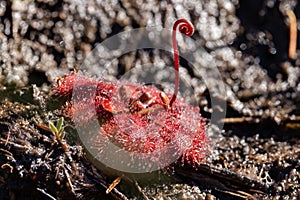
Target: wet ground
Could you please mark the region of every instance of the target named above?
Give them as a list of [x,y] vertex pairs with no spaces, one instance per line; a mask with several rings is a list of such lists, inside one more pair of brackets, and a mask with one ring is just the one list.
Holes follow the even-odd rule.
[[[249,0],[239,1],[231,0],[215,1],[151,1],[147,2],[122,0],[118,1],[0,1],[0,8],[0,98],[1,102],[0,107],[0,199],[128,199],[132,198],[147,199],[300,199],[300,54],[298,49],[293,59],[289,57],[290,36],[289,32],[290,22],[286,10],[293,10],[298,19],[300,15],[300,6],[297,0],[278,1],[274,0],[266,0],[255,3]],[[56,79],[75,69],[79,70],[87,54],[105,39],[124,30],[155,25],[170,29],[175,19],[182,17],[190,19],[196,28],[193,39],[204,48],[192,51],[195,59],[192,67],[186,60],[181,59],[183,78],[193,86],[203,116],[209,120],[213,112],[222,112],[211,104],[211,96],[226,104],[227,109],[225,118],[215,123],[224,125],[222,130],[216,127],[208,133],[211,139],[211,148],[204,163],[199,166],[197,170],[187,165],[176,164],[163,172],[154,175],[154,180],[147,183],[124,176],[121,181],[109,194],[105,194],[106,188],[117,178],[95,168],[87,158],[74,130],[72,122],[66,118],[64,124],[66,136],[64,140],[58,141],[48,128],[49,121],[55,123],[61,115],[61,109],[66,99],[53,96]],[[172,65],[172,54],[157,50],[142,50],[118,57],[110,66],[112,75],[119,78],[131,69],[150,63],[161,66]],[[217,68],[221,75],[221,80],[210,74],[209,68]],[[216,89],[220,83],[226,85],[226,97]],[[209,73],[205,83],[200,73]],[[185,46],[180,46],[183,54],[187,51]],[[300,45],[298,32],[297,44]]]

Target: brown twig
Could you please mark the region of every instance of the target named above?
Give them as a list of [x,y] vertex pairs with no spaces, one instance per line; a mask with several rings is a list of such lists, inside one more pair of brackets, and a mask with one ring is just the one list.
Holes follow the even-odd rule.
[[119,184],[121,180],[124,175],[123,173],[122,175],[115,179],[109,186],[106,190],[106,194],[108,194]]
[[10,130],[7,135],[7,137],[4,145],[5,147],[8,143],[10,136]]
[[[109,186],[108,185],[108,184],[104,179],[103,177],[99,172],[94,166],[91,166],[91,170],[88,171],[88,173],[96,178],[95,180],[99,185],[100,183],[100,186],[106,190],[107,190]],[[129,200],[125,194],[124,194],[116,188],[112,188],[114,189],[109,193],[114,199],[126,200]]]
[[70,188],[72,193],[75,195],[76,195],[73,184],[72,183],[71,178],[66,168],[63,166],[63,169],[65,174]]
[[241,123],[246,122],[255,123],[259,123],[260,121],[260,119],[252,117],[238,117],[234,118],[234,117],[232,118],[225,118],[220,120],[221,123],[229,124],[232,123]]
[[144,199],[145,200],[149,200],[149,199],[143,190],[138,183],[138,182],[134,180],[134,183],[139,192],[141,193]]
[[37,188],[37,190],[43,194],[48,198],[52,200],[56,200],[56,198],[55,198],[44,190],[44,189]]
[[189,177],[191,180],[198,181],[196,180],[201,181],[205,176],[207,183],[209,183],[208,179],[212,180],[211,181],[210,184],[215,185],[219,190],[230,191],[234,189],[235,187],[235,192],[238,188],[240,192],[241,190],[245,191],[250,192],[250,190],[260,191],[260,193],[266,193],[264,192],[274,189],[270,187],[268,187],[263,183],[258,181],[239,174],[233,172],[225,169],[220,169],[215,167],[211,165],[206,164],[202,163],[204,164],[200,164],[196,174],[195,172],[189,170],[175,169],[176,173],[185,177]]
[[289,121],[300,121],[300,116],[291,116],[290,118],[289,116]]
[[296,58],[296,54],[297,38],[297,20],[295,15],[293,11],[291,10],[287,10],[286,13],[289,19],[290,23],[290,35],[289,52],[289,58],[294,59]]
[[13,157],[13,154],[7,150],[0,148],[0,152],[1,151],[5,153],[4,155],[8,157]]
[[237,197],[248,200],[250,199],[254,199],[254,197],[250,194],[240,191],[235,192],[233,191],[225,190],[221,190],[216,188],[217,191],[228,194],[232,196]]
[[[9,141],[8,140],[7,144],[9,144],[13,146],[13,148],[17,149],[21,151],[25,151],[31,149],[27,146],[19,144]],[[0,138],[0,144],[3,143],[5,144],[6,142],[6,139]]]
[[1,168],[2,169],[4,169],[9,168],[10,169],[10,173],[12,173],[14,168],[8,163],[6,163],[2,165]]
[[[222,123],[227,124],[242,123],[246,122],[253,123],[260,123],[262,120],[260,118],[256,117],[234,117],[230,118],[224,118],[219,121]],[[291,116],[289,117],[280,119],[282,123],[283,122],[291,122],[300,121],[300,116]]]

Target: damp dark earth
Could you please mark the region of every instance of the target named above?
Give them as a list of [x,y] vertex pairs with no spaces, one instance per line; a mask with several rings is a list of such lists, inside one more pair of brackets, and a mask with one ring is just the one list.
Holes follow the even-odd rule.
[[[264,0],[256,2],[250,0],[148,1],[133,0],[97,1],[92,0],[80,1],[15,0],[0,2],[0,199],[161,199],[165,200],[182,199],[190,200],[203,199],[300,199],[300,34],[300,3],[296,0]],[[198,120],[201,125],[198,132],[202,137],[192,149],[167,166],[155,171],[139,174],[128,173],[109,168],[88,153],[72,117],[73,110],[71,96],[74,81],[64,82],[65,78],[77,74],[84,74],[86,79],[79,84],[96,81],[98,85],[100,80],[87,74],[97,69],[94,63],[106,66],[104,77],[116,85],[127,79],[127,88],[119,87],[119,96],[128,97],[131,106],[123,108],[114,107],[116,103],[100,101],[100,108],[116,115],[129,112],[138,113],[147,118],[149,113],[157,120],[160,108],[150,106],[148,92],[141,93],[139,98],[131,101],[131,88],[141,88],[146,91],[152,89],[150,93],[162,102],[163,108],[170,112],[176,109],[176,104],[185,105],[184,100],[193,101],[193,105],[187,107],[191,112],[184,112],[181,124],[187,123],[185,128],[174,128],[178,116],[176,111],[169,117],[171,129],[189,135]],[[183,18],[190,20],[196,30],[190,38],[179,37],[178,42],[180,56],[179,79],[184,80],[192,90],[181,91],[181,96],[170,104],[171,96],[163,92],[165,88],[174,88],[175,73],[170,72],[174,62],[172,51],[152,48],[139,49],[143,37],[131,37],[137,50],[125,53],[114,51],[115,58],[107,64],[101,57],[108,53],[104,48],[89,65],[85,63],[87,56],[95,53],[94,49],[105,40],[123,32],[145,27],[170,30],[170,34],[163,35],[155,43],[171,42],[172,27],[176,20]],[[130,148],[139,143],[115,135],[123,133],[102,114],[98,119],[109,137],[116,144]],[[152,85],[135,86],[135,78],[149,76],[150,72],[153,76]],[[137,150],[149,153],[158,145],[158,139],[144,144]],[[84,109],[81,109],[84,122],[89,121]],[[127,126],[126,115],[119,124]],[[165,126],[164,130],[170,136],[172,132]],[[192,62],[184,55],[192,55]],[[163,139],[159,144],[165,144],[168,139]],[[110,93],[100,93],[113,98]],[[155,36],[149,33],[149,41]],[[132,128],[133,132],[138,132],[138,128]],[[150,133],[150,138],[157,133]],[[186,88],[180,84],[181,89]]]

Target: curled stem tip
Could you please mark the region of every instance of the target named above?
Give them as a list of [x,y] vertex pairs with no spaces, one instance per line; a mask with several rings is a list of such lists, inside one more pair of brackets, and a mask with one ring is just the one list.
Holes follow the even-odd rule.
[[183,18],[176,21],[173,26],[172,38],[172,42],[174,51],[174,60],[175,78],[175,86],[174,93],[170,102],[170,106],[172,106],[172,104],[176,99],[177,94],[179,89],[179,56],[177,43],[176,36],[176,31],[178,27],[179,32],[184,34],[187,36],[192,36],[194,32],[194,27],[192,23],[186,19]]

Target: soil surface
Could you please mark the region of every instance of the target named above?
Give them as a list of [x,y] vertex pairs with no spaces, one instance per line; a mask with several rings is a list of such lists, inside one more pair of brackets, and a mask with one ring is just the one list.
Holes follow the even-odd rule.
[[[300,5],[297,0],[265,0],[255,3],[251,0],[155,1],[124,0],[108,1],[78,1],[16,0],[14,1],[0,1],[0,168],[0,199],[253,199],[300,199],[300,51],[296,50],[294,58],[289,57],[291,18],[286,14],[292,10],[298,20],[300,16]],[[66,98],[54,94],[57,79],[75,70],[80,70],[85,58],[99,43],[120,32],[137,28],[156,26],[170,29],[177,18],[188,18],[194,25],[196,30],[192,38],[201,48],[192,51],[194,58],[193,65],[181,57],[181,77],[192,86],[202,116],[206,118],[211,146],[203,163],[196,167],[178,162],[160,171],[145,175],[144,179],[136,179],[127,175],[119,177],[97,168],[90,161],[81,144],[72,120],[63,114]],[[143,49],[120,56],[111,63],[109,72],[116,80],[131,70],[152,63],[158,66],[172,66],[173,60],[171,53],[159,50]],[[49,122],[55,124],[64,115],[63,132],[64,136],[56,137],[48,126]],[[215,112],[224,113],[225,117],[214,121],[210,119]],[[227,106],[225,110],[213,104],[212,97]],[[183,55],[190,50],[188,45],[179,45]],[[298,21],[297,26],[297,40],[293,42],[300,46],[299,25]],[[221,77],[216,77],[210,69],[218,69]],[[218,89],[220,85],[225,85],[225,94]]]

